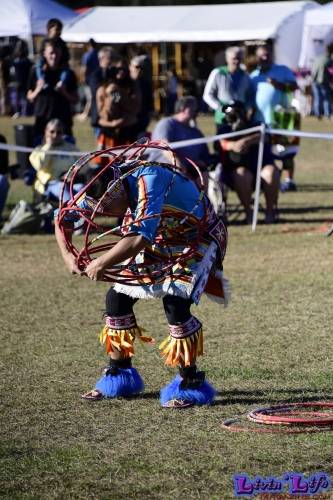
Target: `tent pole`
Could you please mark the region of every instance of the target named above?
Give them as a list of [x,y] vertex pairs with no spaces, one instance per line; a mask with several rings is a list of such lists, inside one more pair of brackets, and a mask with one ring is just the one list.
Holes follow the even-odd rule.
[[182,82],[181,84],[183,74],[182,73],[182,47],[180,42],[175,42],[174,47],[174,49],[175,69],[179,84],[179,89],[180,95],[183,95],[183,89]]
[[176,42],[175,45],[175,64],[176,72],[178,76],[182,76],[182,46],[180,42]]
[[159,76],[159,49],[158,44],[154,44],[152,47],[152,70],[153,74],[154,90],[154,107],[159,113],[161,109],[160,95],[159,92],[160,79]]
[[31,32],[28,36],[27,43],[28,45],[29,57],[33,59],[34,57],[34,50],[33,35]]
[[261,180],[261,173],[263,165],[263,158],[265,139],[265,124],[261,124],[260,136],[257,165],[256,181],[255,192],[254,209],[253,213],[252,226],[253,233],[256,229],[258,217],[259,207],[260,190]]

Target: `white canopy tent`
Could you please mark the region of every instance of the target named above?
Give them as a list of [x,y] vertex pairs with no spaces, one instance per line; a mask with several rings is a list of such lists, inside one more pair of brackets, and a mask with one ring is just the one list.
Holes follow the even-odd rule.
[[299,64],[302,67],[311,67],[314,59],[318,56],[324,53],[325,49],[328,44],[333,42],[333,1],[331,3],[309,11],[305,14],[303,35],[301,49]]
[[67,8],[52,0],[0,0],[0,37],[17,36],[24,39],[31,40],[32,35],[42,35],[46,34],[46,23],[51,18],[57,18],[61,20],[64,25],[79,16],[72,10]]
[[282,1],[269,3],[226,4],[216,5],[131,7],[95,7],[67,26],[63,33],[63,38],[69,42],[83,42],[92,37],[99,43],[189,42],[232,42],[250,40],[265,40],[271,38],[275,39],[276,61],[294,67],[298,63],[304,14],[307,9],[317,7],[316,3],[312,1]]

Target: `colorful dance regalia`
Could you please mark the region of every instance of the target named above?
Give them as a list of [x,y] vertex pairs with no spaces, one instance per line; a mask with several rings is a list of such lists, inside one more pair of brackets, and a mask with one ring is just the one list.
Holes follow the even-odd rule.
[[[107,299],[106,312],[106,324],[100,337],[109,354],[116,352],[120,355],[120,360],[111,359],[109,368],[95,387],[105,397],[133,394],[142,390],[143,386],[141,378],[131,365],[131,359],[134,353],[133,344],[135,336],[145,342],[154,342],[151,338],[144,336],[136,321],[132,306],[139,299],[162,298],[169,325],[169,335],[159,346],[166,365],[180,368],[180,374],[161,393],[162,406],[185,406],[211,403],[216,392],[204,379],[204,372],[197,372],[195,364],[196,358],[203,354],[203,335],[201,322],[190,313],[191,303],[198,304],[204,292],[215,301],[227,305],[227,282],[223,278],[222,264],[227,242],[227,233],[223,222],[217,218],[209,201],[193,182],[169,165],[147,162],[140,159],[129,161],[112,168],[117,179],[102,199],[98,201],[84,194],[74,205],[67,207],[63,220],[77,220],[81,214],[96,213],[102,216],[108,214],[109,204],[124,191],[129,201],[129,207],[120,230],[122,235],[142,235],[147,242],[146,247],[135,257],[105,272],[105,279],[112,283]],[[75,253],[84,259],[85,251]],[[119,379],[128,376],[126,381]]]

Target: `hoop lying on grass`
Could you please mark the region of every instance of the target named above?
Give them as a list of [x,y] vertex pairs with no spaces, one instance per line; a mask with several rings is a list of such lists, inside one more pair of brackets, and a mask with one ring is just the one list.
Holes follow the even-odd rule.
[[[216,391],[205,381],[204,373],[196,370],[196,358],[203,354],[202,323],[190,313],[192,302],[198,304],[203,291],[218,302],[226,302],[226,283],[222,276],[222,262],[226,251],[227,235],[223,222],[218,218],[203,191],[200,171],[191,160],[186,159],[187,171],[184,162],[165,144],[145,140],[126,147],[120,147],[89,154],[78,160],[69,171],[66,178],[72,198],[65,203],[62,195],[56,227],[56,237],[67,267],[73,273],[87,276],[91,279],[112,282],[106,300],[106,324],[100,337],[110,357],[110,364],[94,389],[82,397],[91,400],[135,394],[143,389],[143,382],[137,371],[131,365],[131,358],[134,354],[133,342],[136,336],[144,342],[154,342],[151,338],[143,336],[132,307],[139,298],[162,298],[169,326],[170,336],[159,346],[167,366],[179,367],[180,373],[161,393],[161,405],[176,408],[212,402]],[[79,193],[73,194],[73,185],[80,170],[89,162],[106,154],[110,158]],[[85,231],[83,248],[77,248],[72,239],[74,226],[80,222]],[[156,149],[164,155],[165,163],[142,159]],[[113,228],[104,221],[121,217],[122,222]]]
[[[319,408],[325,408],[333,410],[333,402],[326,402],[323,401],[319,402],[288,403],[265,408],[260,408],[250,411],[247,415],[247,420],[259,424],[274,425],[271,429],[237,425],[242,422],[242,417],[237,417],[225,420],[222,424],[222,427],[235,432],[293,433],[333,431],[333,411],[328,412],[316,411]],[[278,429],[277,425],[283,426]]]

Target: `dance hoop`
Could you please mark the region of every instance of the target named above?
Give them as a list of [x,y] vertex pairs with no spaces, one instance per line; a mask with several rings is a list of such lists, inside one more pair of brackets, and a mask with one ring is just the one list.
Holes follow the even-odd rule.
[[304,411],[297,411],[298,408],[333,408],[333,402],[307,402],[303,403],[293,403],[282,405],[273,406],[268,408],[260,408],[249,412],[247,416],[249,420],[259,423],[267,424],[296,425],[333,426],[333,413],[314,412]]
[[[153,214],[128,220],[126,216],[122,222],[115,226],[108,225],[99,219],[107,219],[117,217],[108,209],[103,208],[103,203],[115,193],[127,178],[145,165],[152,165],[158,168],[167,168],[173,172],[173,176],[180,173],[184,177],[192,180],[179,166],[179,160],[174,151],[166,144],[160,141],[150,141],[145,138],[128,146],[119,146],[100,151],[96,151],[83,156],[72,165],[66,175],[61,194],[58,217],[58,223],[68,249],[75,257],[79,268],[82,272],[98,253],[104,252],[115,246],[118,240],[124,236],[132,224],[138,224],[151,219],[159,218],[159,223],[156,238],[163,246],[164,254],[160,256],[159,261],[146,259],[144,264],[137,263],[134,257],[124,263],[112,266],[104,272],[103,281],[114,282],[134,286],[149,285],[161,282],[175,270],[184,269],[188,261],[192,259],[197,250],[199,242],[207,226],[208,215],[207,202],[204,194],[202,173],[192,160],[185,158],[193,168],[199,180],[200,186],[198,192],[198,196],[190,213],[174,209],[170,211],[166,210],[159,214]],[[120,173],[109,182],[93,208],[80,208],[79,203],[103,176],[116,171]],[[78,193],[74,194],[74,185],[79,174],[91,162],[102,157],[107,157],[106,163]],[[80,249],[73,243],[66,230],[66,216],[73,212],[83,221],[80,228],[84,228],[84,240],[83,245]],[[159,162],[147,162],[143,158],[148,149],[155,149],[167,152],[172,160],[171,164]],[[171,240],[173,245],[185,248],[176,258],[171,252],[169,246]],[[195,216],[195,212],[199,205],[203,207],[204,215],[200,218]],[[70,199],[65,201],[65,187],[69,189]]]
[[[286,403],[264,408],[259,408],[251,411],[247,414],[227,419],[222,422],[222,428],[226,429],[232,432],[278,433],[289,434],[324,432],[333,430],[333,412],[313,411],[308,410],[327,409],[333,409],[333,402],[318,401],[320,402]],[[257,427],[250,427],[245,423],[250,422],[260,425]],[[282,427],[277,428],[278,424]],[[271,424],[270,428],[266,427]],[[264,426],[259,424],[265,424]]]

